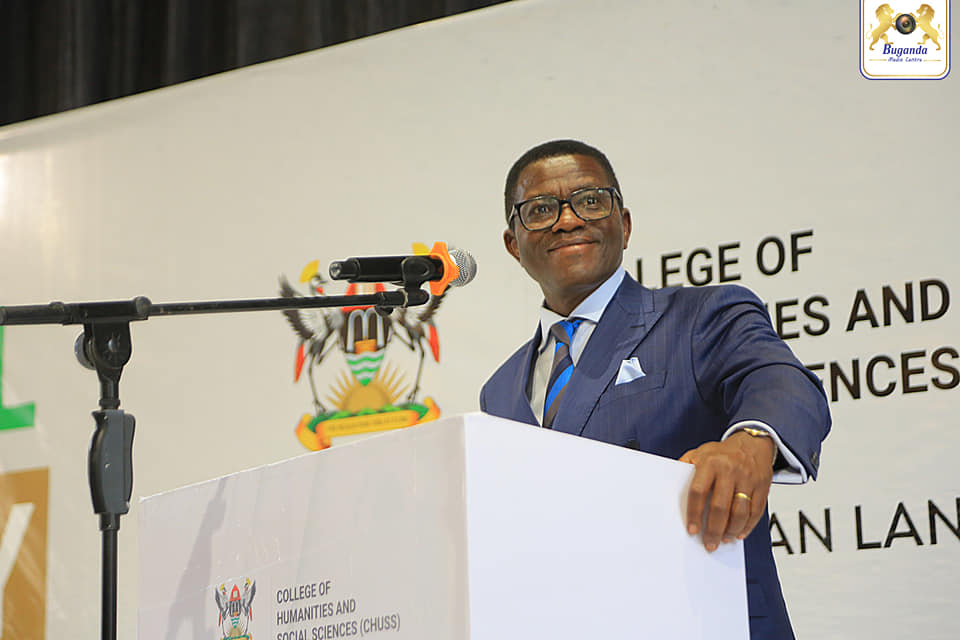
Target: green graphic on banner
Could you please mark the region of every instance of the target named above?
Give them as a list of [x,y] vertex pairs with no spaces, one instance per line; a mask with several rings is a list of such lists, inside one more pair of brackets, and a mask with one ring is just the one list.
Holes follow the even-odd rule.
[[4,430],[34,426],[34,419],[35,407],[34,403],[26,403],[12,407],[3,407],[2,396],[3,350],[3,335],[4,327],[0,326],[0,431]]

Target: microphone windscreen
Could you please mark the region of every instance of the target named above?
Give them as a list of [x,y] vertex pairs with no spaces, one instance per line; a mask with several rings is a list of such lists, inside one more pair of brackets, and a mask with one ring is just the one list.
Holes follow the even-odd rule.
[[477,272],[477,264],[475,258],[468,252],[459,248],[448,251],[450,256],[459,269],[459,276],[450,282],[450,286],[458,287],[466,285],[473,280]]

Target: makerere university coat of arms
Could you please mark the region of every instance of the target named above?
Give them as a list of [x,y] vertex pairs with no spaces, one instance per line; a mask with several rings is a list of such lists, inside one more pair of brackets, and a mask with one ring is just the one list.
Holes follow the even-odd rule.
[[253,615],[252,610],[252,603],[256,590],[256,583],[248,578],[244,580],[242,592],[239,582],[235,583],[228,589],[228,583],[224,583],[214,590],[215,600],[219,612],[218,625],[222,635],[220,640],[252,640],[252,635],[249,634],[249,625]]
[[[431,297],[425,306],[408,309],[396,308],[388,315],[380,315],[373,306],[345,306],[333,309],[289,310],[283,312],[298,338],[294,376],[298,382],[306,370],[313,399],[313,414],[303,414],[296,428],[297,439],[309,450],[328,448],[333,437],[408,427],[436,419],[440,414],[440,409],[431,397],[418,398],[424,363],[428,356],[439,363],[440,351],[439,339],[434,317],[446,294],[445,290]],[[298,281],[307,288],[306,293],[299,293],[284,276],[280,276],[280,293],[282,297],[324,296],[327,280],[319,273],[319,260],[314,260],[304,267]],[[325,403],[321,401],[314,372],[333,351],[342,352],[346,365],[330,389]],[[402,370],[385,360],[386,349],[399,341],[417,356],[417,369],[412,385],[407,385]],[[350,283],[345,291],[347,296],[386,291],[385,284]],[[420,256],[430,253],[425,245],[416,243],[413,251]]]

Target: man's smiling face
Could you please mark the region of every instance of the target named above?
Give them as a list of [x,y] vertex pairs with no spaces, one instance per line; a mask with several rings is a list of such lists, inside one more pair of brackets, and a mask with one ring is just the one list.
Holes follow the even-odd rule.
[[[504,233],[504,242],[508,251],[541,287],[547,306],[555,312],[566,315],[619,268],[631,231],[630,212],[615,201],[613,213],[606,218],[588,222],[578,217],[567,204],[563,205],[559,219],[551,228],[528,232],[515,216],[510,226]],[[611,178],[596,159],[582,155],[561,155],[535,161],[521,171],[514,194],[514,204],[539,196],[555,196],[566,200],[576,190],[591,187],[613,187]]]

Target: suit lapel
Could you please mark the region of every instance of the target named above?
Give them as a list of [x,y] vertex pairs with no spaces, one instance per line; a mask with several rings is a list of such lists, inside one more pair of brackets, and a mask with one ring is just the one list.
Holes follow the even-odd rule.
[[660,318],[662,314],[654,306],[654,292],[638,284],[628,274],[608,305],[582,353],[569,383],[569,387],[561,402],[554,424],[556,430],[577,435],[582,434],[589,418],[606,388],[615,380],[622,361],[628,358]]

